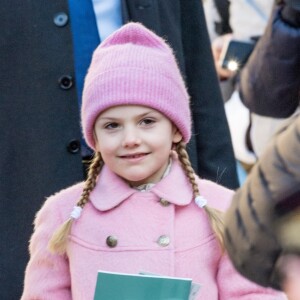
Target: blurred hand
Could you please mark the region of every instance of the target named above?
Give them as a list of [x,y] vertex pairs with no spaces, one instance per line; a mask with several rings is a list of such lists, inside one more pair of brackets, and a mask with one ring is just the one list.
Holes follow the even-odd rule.
[[282,287],[288,298],[288,300],[299,300],[300,298],[300,256],[294,255],[286,255],[280,258],[280,268],[283,273],[285,278]]
[[212,43],[212,51],[215,65],[218,76],[220,80],[225,80],[230,78],[234,76],[235,72],[222,68],[221,65],[220,57],[223,49],[228,43],[232,38],[232,34],[226,34],[216,38]]

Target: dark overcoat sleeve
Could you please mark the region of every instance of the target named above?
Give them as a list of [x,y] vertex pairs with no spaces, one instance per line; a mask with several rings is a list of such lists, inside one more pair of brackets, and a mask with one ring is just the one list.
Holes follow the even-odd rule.
[[23,285],[24,271],[28,258],[28,242],[33,229],[32,225],[36,211],[40,209],[46,197],[76,182],[83,180],[83,172],[80,151],[80,144],[81,134],[78,103],[75,86],[72,40],[67,0],[49,1],[36,0],[30,1],[10,0],[12,1],[1,1],[0,10],[0,141],[1,148],[0,163],[0,229],[1,233],[0,252],[0,299],[20,299]]

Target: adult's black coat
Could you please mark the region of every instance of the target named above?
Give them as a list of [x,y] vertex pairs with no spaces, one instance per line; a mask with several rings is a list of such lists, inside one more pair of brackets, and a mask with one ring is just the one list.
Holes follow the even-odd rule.
[[[18,299],[21,293],[24,269],[28,258],[28,240],[32,232],[32,223],[36,211],[40,208],[46,197],[62,188],[84,179],[79,146],[81,134],[73,60],[73,50],[70,21],[53,17],[62,12],[69,16],[68,0],[43,1],[39,0],[22,0],[1,1],[0,10],[0,112],[1,144],[0,167],[0,222],[1,232],[0,255],[0,299]],[[166,0],[162,1],[148,0],[122,0],[123,8],[124,22],[131,20],[141,22],[168,40],[174,49],[182,72],[185,77],[191,97],[195,134],[189,146],[189,151],[195,168],[200,176],[211,179],[229,187],[236,188],[237,182],[234,158],[227,124],[213,64],[201,1],[197,0]]]

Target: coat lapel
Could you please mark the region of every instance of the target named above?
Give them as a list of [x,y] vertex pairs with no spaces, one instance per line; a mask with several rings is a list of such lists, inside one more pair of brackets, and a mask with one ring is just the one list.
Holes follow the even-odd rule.
[[[104,164],[104,166],[100,174],[96,185],[90,196],[90,200],[97,209],[101,211],[107,211],[117,206],[127,199],[134,195],[136,193],[140,193],[142,192],[132,188],[121,178],[111,171]],[[179,162],[174,159],[170,173],[159,182],[150,190],[143,193],[151,193],[155,195],[158,200],[162,198],[174,204],[182,206],[187,205],[193,200],[193,194],[191,186]]]

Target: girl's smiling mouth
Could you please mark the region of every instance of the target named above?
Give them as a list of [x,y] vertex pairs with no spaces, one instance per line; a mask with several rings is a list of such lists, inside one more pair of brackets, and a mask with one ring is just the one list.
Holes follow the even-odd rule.
[[119,156],[120,158],[127,159],[138,159],[146,156],[150,153],[135,153],[131,154],[128,154]]

